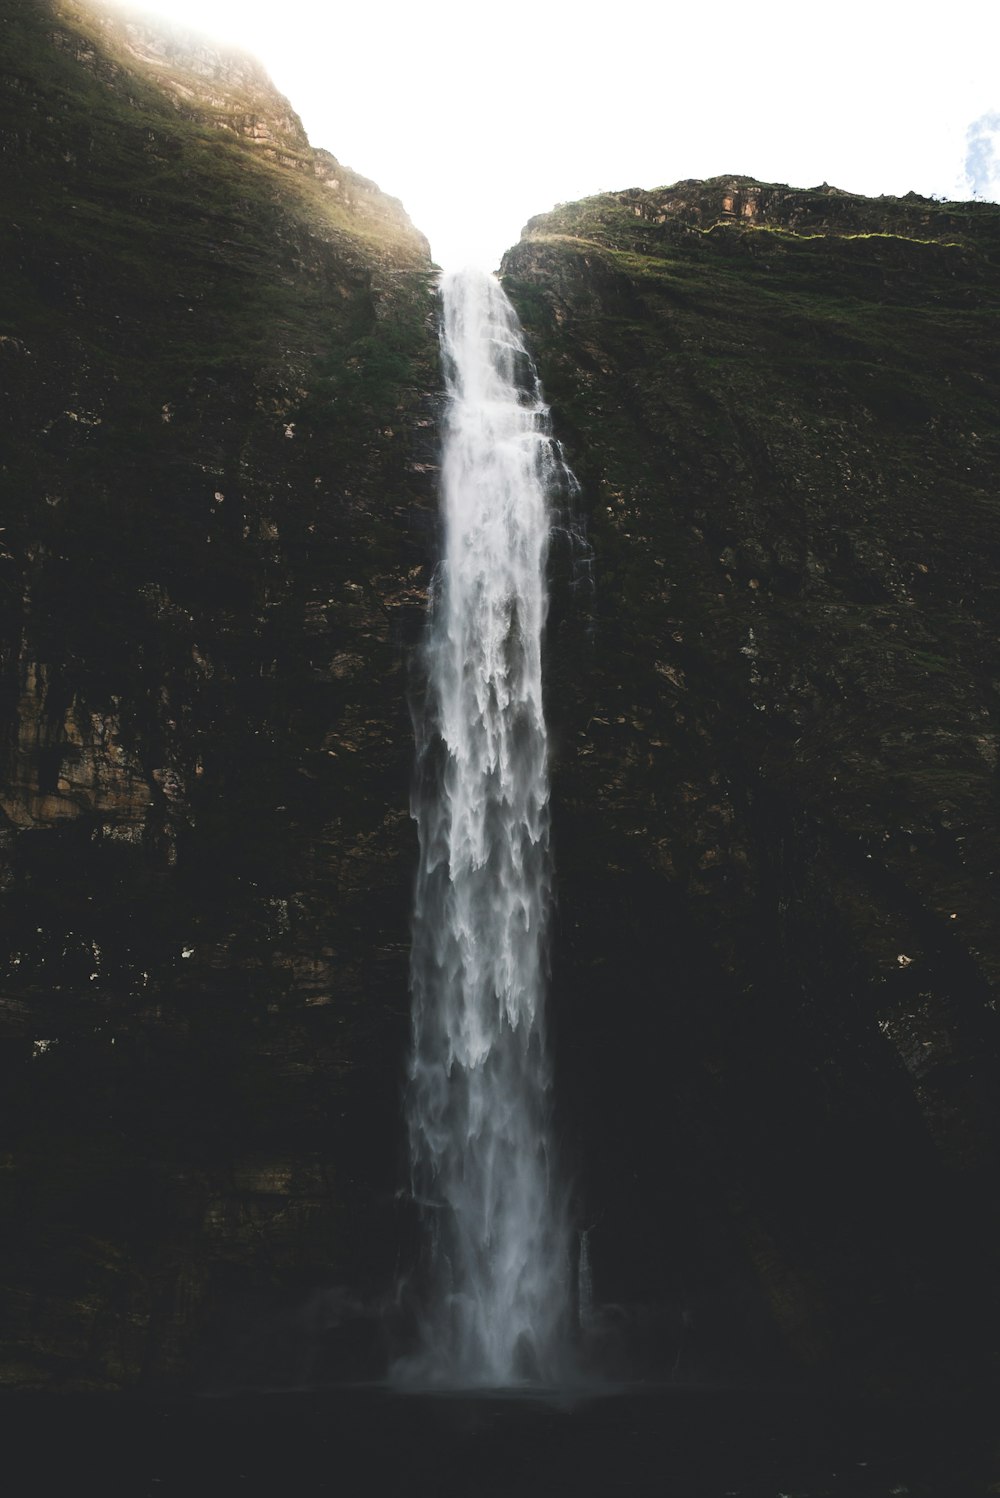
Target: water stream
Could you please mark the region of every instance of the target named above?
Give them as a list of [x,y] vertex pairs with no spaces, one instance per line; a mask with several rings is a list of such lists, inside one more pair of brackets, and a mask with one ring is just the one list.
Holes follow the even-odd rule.
[[568,1215],[552,1141],[550,1059],[546,1036],[546,929],[551,890],[548,757],[542,686],[542,638],[547,606],[545,571],[550,527],[550,499],[565,473],[515,313],[497,281],[474,270],[444,277],[442,343],[447,392],[442,462],[444,557],[433,589],[426,641],[426,697],[417,713],[418,765],[413,804],[420,842],[411,970],[413,1040],[407,1101],[412,1187],[424,1227],[428,1280],[421,1325],[420,1377],[456,1386],[552,1382],[564,1374],[570,1301]]

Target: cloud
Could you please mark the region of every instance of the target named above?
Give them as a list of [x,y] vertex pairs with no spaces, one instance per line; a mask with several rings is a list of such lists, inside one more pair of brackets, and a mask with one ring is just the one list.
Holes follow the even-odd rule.
[[1000,199],[1000,111],[983,115],[968,127],[966,138],[965,175],[973,196],[994,200]]

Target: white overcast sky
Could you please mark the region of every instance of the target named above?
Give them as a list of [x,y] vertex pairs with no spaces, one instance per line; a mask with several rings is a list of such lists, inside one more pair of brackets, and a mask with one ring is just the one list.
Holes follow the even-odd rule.
[[1000,5],[994,0],[840,0],[837,5],[779,0],[687,0],[680,6],[644,0],[534,0],[486,5],[479,0],[181,0],[141,0],[141,7],[248,48],[261,59],[302,118],[311,140],[401,199],[440,262],[450,265],[470,258],[492,268],[530,215],[593,192],[736,172],[802,187],[828,183],[857,192],[1000,198]]

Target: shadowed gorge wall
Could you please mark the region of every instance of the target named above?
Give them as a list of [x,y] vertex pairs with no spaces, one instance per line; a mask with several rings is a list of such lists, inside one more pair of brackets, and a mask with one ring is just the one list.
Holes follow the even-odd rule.
[[555,608],[550,637],[550,713],[562,742],[553,777],[561,927],[557,966],[561,1075],[570,1091],[598,1296],[661,1303],[665,1338],[691,1372],[724,1356],[765,1358],[768,1322],[800,1365],[852,1371],[870,1384],[963,1380],[993,1350],[996,1130],[998,550],[997,287],[1000,211],[993,205],[857,199],[829,187],[802,192],[737,178],[605,195],[535,218],[504,262],[504,284],[520,312],[582,493],[596,563],[592,631],[569,598]]
[[270,1304],[279,1292],[318,1327],[350,1317],[350,1299],[307,1301],[314,1283],[385,1284],[393,1272],[392,1193],[398,1182],[398,1099],[405,1039],[409,903],[415,845],[407,804],[412,749],[403,651],[419,632],[435,516],[437,360],[433,281],[426,244],[394,201],[308,144],[295,115],[252,60],[78,6],[3,5],[3,411],[2,655],[4,925],[2,1210],[18,1224],[2,1246],[4,1365],[13,1382],[115,1385],[190,1373],[195,1349],[219,1315],[276,1329],[246,1332],[234,1377],[308,1378],[308,1359]]
[[[0,1365],[6,1385],[61,1388],[280,1385],[384,1370],[375,1311],[409,1261],[400,1095],[408,1034],[407,965],[416,839],[408,808],[413,749],[407,694],[437,540],[438,316],[427,246],[392,198],[308,143],[293,111],[250,58],[67,0],[2,1],[0,299],[0,757],[0,1212]],[[960,1387],[989,1368],[996,1340],[998,684],[998,208],[780,187],[730,178],[594,197],[533,220],[503,268],[575,473],[594,560],[591,592],[564,536],[555,535],[545,667],[558,893],[553,948],[557,1116],[588,1237],[595,1301],[586,1352],[597,1366],[717,1379],[797,1372],[885,1389]]]

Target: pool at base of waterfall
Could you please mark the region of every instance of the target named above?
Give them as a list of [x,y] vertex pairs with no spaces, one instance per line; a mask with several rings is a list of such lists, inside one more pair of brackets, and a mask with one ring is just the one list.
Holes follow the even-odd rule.
[[400,1394],[380,1386],[352,1387],[227,1397],[148,1400],[102,1395],[15,1395],[7,1398],[4,1443],[8,1491],[45,1498],[91,1488],[108,1498],[268,1495],[278,1498],[325,1494],[379,1498],[562,1498],[607,1498],[926,1498],[983,1498],[1000,1490],[993,1420],[969,1403],[886,1403],[834,1394],[825,1397],[778,1390],[667,1388],[460,1393]]

